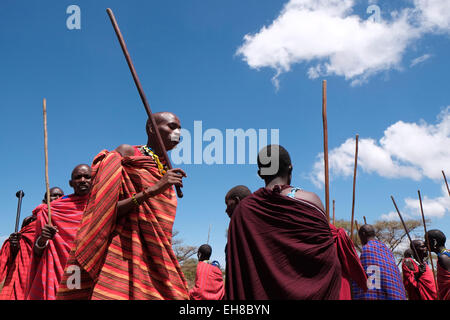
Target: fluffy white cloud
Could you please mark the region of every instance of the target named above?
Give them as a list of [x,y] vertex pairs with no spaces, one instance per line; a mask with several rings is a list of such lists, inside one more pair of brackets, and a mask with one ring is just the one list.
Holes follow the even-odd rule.
[[364,82],[372,75],[381,71],[399,67],[407,47],[426,32],[449,31],[449,2],[440,0],[415,0],[415,8],[406,8],[394,13],[386,20],[380,15],[375,18],[364,20],[351,12],[355,4],[353,0],[290,0],[285,6],[280,14],[269,26],[265,26],[255,34],[244,35],[244,42],[237,52],[248,64],[252,68],[270,67],[277,71],[273,79],[275,85],[278,86],[278,77],[281,73],[290,71],[292,65],[298,63],[307,63],[314,64],[308,70],[308,77],[313,78],[329,75],[343,76],[354,85]]
[[[384,135],[379,141],[369,138],[359,139],[358,154],[358,171],[377,174],[382,177],[389,178],[409,178],[415,180],[419,180],[425,177],[438,181],[443,179],[441,170],[450,173],[450,105],[440,113],[436,124],[428,124],[423,121],[419,123],[408,123],[400,121],[392,125],[384,131]],[[355,138],[349,138],[341,145],[329,151],[329,163],[330,177],[335,178],[341,176],[352,176],[354,168],[355,144]],[[318,188],[324,184],[323,152],[317,156],[317,160],[314,164],[311,179]]]

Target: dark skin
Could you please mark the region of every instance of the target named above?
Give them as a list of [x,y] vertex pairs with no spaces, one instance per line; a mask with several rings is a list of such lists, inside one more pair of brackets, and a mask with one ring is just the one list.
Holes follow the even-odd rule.
[[[415,279],[418,280],[426,270],[425,260],[427,256],[428,252],[427,247],[424,241],[420,240],[413,240],[411,244],[415,249],[415,250],[416,251],[412,250],[412,253],[414,257],[419,263],[419,271],[415,273]],[[406,261],[405,259],[405,264],[409,269],[413,271],[415,270],[413,262],[411,260],[407,259]],[[417,256],[416,254],[417,251]]]
[[235,197],[231,197],[225,198],[226,210],[225,210],[230,219],[235,209],[239,203],[241,199],[237,196]]
[[363,246],[367,244],[369,241],[374,240],[376,239],[375,232],[375,230],[372,225],[364,224],[366,225],[361,226],[361,227],[358,232],[359,237]]
[[[50,189],[50,202],[51,202],[63,196],[64,196],[64,194],[63,190],[58,187],[55,187]],[[45,193],[44,198],[42,202],[45,203],[47,203],[47,193]]]
[[[435,239],[429,235],[430,249],[434,253],[438,254],[444,250],[447,249],[442,245],[438,245],[436,239]],[[438,256],[438,264],[444,269],[450,272],[450,257],[449,257],[445,255],[442,255]],[[427,245],[426,241],[425,244]]]
[[[292,178],[292,164],[285,174],[280,174],[279,176],[269,180],[264,179],[261,175],[258,169],[258,174],[265,182],[266,188],[273,189],[277,185],[290,185]],[[302,190],[297,190],[295,194],[295,198],[309,202],[320,208],[322,211],[326,211],[320,199],[315,193]],[[287,188],[283,190],[282,189],[281,194],[286,196],[293,188]]]
[[[10,244],[10,249],[12,256],[15,256],[19,250],[20,249],[20,245],[21,233],[17,232],[19,233],[12,233],[9,238]],[[26,217],[23,221],[21,228],[22,229],[33,221],[36,220],[36,217],[32,215],[33,216]]]
[[[79,196],[86,196],[90,192],[92,185],[92,174],[90,166],[82,164],[75,167],[71,175],[71,180],[69,180],[69,185],[74,189],[74,195]],[[49,224],[47,224],[42,228],[42,232],[37,242],[40,247],[44,247],[48,240],[52,240],[58,231],[57,227]],[[34,246],[33,250],[36,255],[41,256],[45,248],[41,249],[36,246]]]
[[[157,125],[164,145],[167,151],[174,149],[179,142],[179,134],[181,127],[180,121],[177,116],[169,112],[154,113],[155,121]],[[150,198],[162,193],[173,185],[183,187],[182,178],[187,176],[185,172],[179,168],[174,168],[167,171],[162,177],[162,178],[153,185],[145,188],[134,196],[139,204],[141,204]],[[117,218],[119,219],[131,211],[136,206],[132,198],[127,198],[129,199],[119,200],[117,207]],[[147,126],[147,134],[148,138],[147,142],[147,146],[151,148],[161,159],[163,153],[158,146],[155,132],[151,127]],[[135,152],[134,146],[123,144],[114,150],[118,152],[123,156],[133,156]]]

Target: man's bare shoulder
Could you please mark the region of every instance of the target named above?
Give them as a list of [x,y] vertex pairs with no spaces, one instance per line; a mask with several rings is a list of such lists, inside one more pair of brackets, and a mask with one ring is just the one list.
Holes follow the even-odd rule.
[[444,254],[443,254],[438,257],[438,262],[442,267],[448,271],[450,271],[450,257]]
[[135,152],[135,150],[133,146],[128,144],[123,144],[119,146],[113,151],[115,151],[119,153],[123,156],[133,156]]
[[[306,201],[316,206],[323,211],[325,211],[325,209],[322,202],[319,197],[315,193],[304,190],[297,190],[295,194],[295,198],[297,199]],[[288,189],[282,194],[287,194],[290,190]]]

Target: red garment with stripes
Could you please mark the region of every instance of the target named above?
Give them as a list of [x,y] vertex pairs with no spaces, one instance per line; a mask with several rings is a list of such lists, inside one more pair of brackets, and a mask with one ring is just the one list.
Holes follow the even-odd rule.
[[[32,255],[30,272],[27,283],[27,300],[54,300],[63,272],[81,220],[88,196],[84,196],[68,195],[60,198],[51,202],[51,224],[57,227],[58,231],[55,236],[48,244],[41,257],[39,257],[34,254]],[[48,211],[47,204],[41,204],[32,212],[37,216],[35,233],[33,242],[34,244],[42,232],[42,228],[48,223]]]
[[417,262],[411,258],[407,258],[403,261],[409,260],[416,270],[412,271],[407,265],[404,261],[402,265],[403,278],[403,282],[406,290],[408,294],[408,300],[436,300],[437,298],[436,287],[433,274],[431,268],[426,264],[426,270],[417,281],[413,275],[418,272],[419,268]]
[[330,228],[334,239],[339,259],[341,266],[342,274],[340,295],[339,300],[352,300],[351,291],[351,280],[355,281],[358,286],[365,291],[367,290],[367,276],[354,247],[353,243],[343,228],[336,228],[334,225],[330,224]]
[[176,213],[177,199],[173,188],[169,188],[164,192],[149,199],[138,206],[134,206],[132,210],[118,220],[116,214],[118,201],[130,198],[133,194],[141,192],[145,187],[153,185],[162,177],[154,160],[137,152],[135,156],[123,157],[118,153],[104,150],[95,157],[92,166],[93,185],[87,208],[83,218],[74,249],[71,253],[68,265],[78,266],[81,271],[81,281],[79,285],[70,281],[72,274],[66,271],[58,293],[58,299],[64,300],[95,299],[135,300],[166,299],[189,299],[187,284],[172,248],[172,228]]
[[[10,256],[7,269],[7,273],[4,279],[3,289],[1,291],[0,300],[25,300],[25,293],[30,265],[33,245],[34,236],[36,221],[33,221],[20,230],[21,237],[19,241],[20,247],[13,261]],[[4,246],[8,245],[6,252],[10,253],[9,246],[9,240],[6,240]],[[3,251],[2,249],[2,262],[3,260]]]
[[450,272],[446,270],[439,265],[439,263],[437,263],[437,280],[439,292],[439,299],[442,300],[450,300]]
[[216,266],[214,266],[204,261],[200,261],[197,266],[195,284],[194,288],[190,290],[190,300],[222,300],[224,296],[224,283],[221,270]]

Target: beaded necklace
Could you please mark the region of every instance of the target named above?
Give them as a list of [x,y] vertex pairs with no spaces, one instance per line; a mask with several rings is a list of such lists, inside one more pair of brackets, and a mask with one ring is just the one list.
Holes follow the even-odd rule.
[[141,146],[140,150],[145,154],[152,157],[156,163],[158,167],[158,169],[161,175],[164,175],[167,171],[168,167],[162,164],[160,160],[159,161],[159,156],[155,154],[153,150],[149,147],[145,145]]

